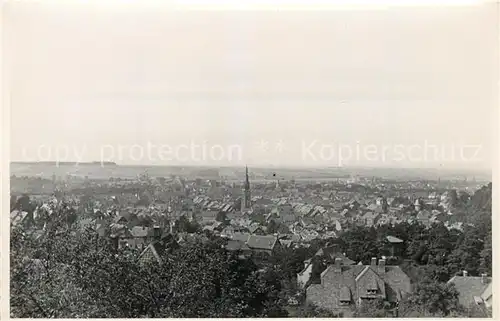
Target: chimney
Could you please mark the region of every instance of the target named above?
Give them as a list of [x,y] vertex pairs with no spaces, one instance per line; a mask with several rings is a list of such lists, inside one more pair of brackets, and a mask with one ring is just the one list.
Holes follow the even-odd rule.
[[384,273],[385,273],[386,260],[384,259],[380,259],[379,262],[378,269],[379,273],[383,274]]
[[484,273],[482,274],[481,275],[481,283],[484,284],[488,283],[487,276],[488,275]]
[[373,267],[375,267],[377,264],[377,259],[376,257],[372,257],[371,260],[371,264],[369,264]]
[[468,276],[468,272],[464,270],[463,272],[463,276],[466,277]]
[[335,258],[334,271],[337,273],[341,273],[342,271],[342,259],[340,258]]

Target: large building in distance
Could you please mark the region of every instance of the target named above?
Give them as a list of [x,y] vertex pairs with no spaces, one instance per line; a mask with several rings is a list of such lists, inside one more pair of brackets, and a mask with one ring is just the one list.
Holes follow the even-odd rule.
[[243,193],[241,203],[241,211],[243,211],[251,208],[251,196],[249,178],[248,172],[248,168],[246,165],[245,170],[245,181],[243,187]]

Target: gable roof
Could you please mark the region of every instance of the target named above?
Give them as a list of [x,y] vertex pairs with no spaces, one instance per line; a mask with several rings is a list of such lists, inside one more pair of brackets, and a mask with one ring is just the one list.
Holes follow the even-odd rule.
[[343,286],[340,291],[339,300],[342,301],[351,301],[351,292],[348,286]]
[[11,222],[11,224],[15,226],[20,224],[20,223],[24,221],[28,214],[29,213],[25,211],[21,211],[15,210],[11,212],[11,218],[10,216]]
[[480,297],[485,291],[490,283],[492,279],[489,277],[484,277],[484,283],[482,282],[483,278],[482,277],[466,276],[454,276],[446,283],[450,284],[454,284],[456,289],[459,293],[459,302],[466,307],[472,303],[475,303],[474,297]]
[[156,248],[153,243],[152,243],[148,245],[139,256],[138,260],[142,261],[147,260],[154,258],[157,262],[161,264],[162,262],[162,260]]
[[234,240],[245,242],[247,242],[250,236],[250,234],[248,233],[242,233],[236,232],[232,234],[231,239]]
[[341,253],[340,249],[338,245],[335,244],[330,246],[319,249],[316,253],[315,256],[324,256],[322,255],[329,257],[329,258],[334,261],[337,257],[338,258],[342,259],[342,264],[347,265],[351,265],[355,263],[356,262],[350,259],[342,253]]
[[[395,302],[402,299],[403,294],[408,294],[411,290],[411,285],[410,278],[402,270],[399,266],[385,266],[385,273],[380,273],[377,267],[374,268],[369,265],[351,265],[347,266],[343,265],[340,273],[336,271],[334,265],[330,265],[321,274],[321,284],[319,288],[315,285],[311,285],[313,291],[324,291],[324,293],[334,294],[335,296],[340,297],[340,294],[337,292],[341,286],[347,286],[351,288],[351,292],[354,296],[363,288],[366,290],[372,287],[377,288],[382,292],[378,295],[384,295],[389,302]],[[366,296],[365,292],[362,296]]]
[[164,253],[167,248],[177,247],[178,243],[176,242],[175,237],[171,234],[167,234],[162,236],[160,240],[153,241],[147,246],[139,256],[138,260],[142,261],[151,259],[155,259],[158,263],[162,263],[161,255]]
[[259,225],[250,225],[248,228],[248,229],[251,233],[255,233],[258,229],[259,230],[263,231],[262,227]]
[[372,211],[365,213],[363,216],[364,219],[374,219],[380,215],[380,214],[376,212],[370,212]]
[[228,240],[228,241],[225,247],[227,251],[228,250],[230,251],[245,250],[250,250],[250,248],[244,242],[236,240]]
[[487,286],[486,288],[481,295],[481,298],[485,301],[489,301],[492,296],[492,282],[490,282]]
[[252,249],[257,249],[272,250],[275,246],[279,239],[275,236],[266,235],[266,236],[255,235],[251,235],[248,239],[247,241],[247,245]]
[[422,210],[417,213],[416,218],[418,220],[426,220],[430,218],[431,217],[431,213],[430,212],[426,210]]

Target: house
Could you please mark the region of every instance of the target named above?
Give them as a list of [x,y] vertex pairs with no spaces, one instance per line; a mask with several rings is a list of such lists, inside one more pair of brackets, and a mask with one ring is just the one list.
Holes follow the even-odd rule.
[[176,240],[178,244],[182,246],[182,245],[191,244],[205,243],[209,242],[209,238],[206,235],[194,233],[189,233],[183,232],[181,233],[177,233],[175,236],[177,237]]
[[13,210],[10,215],[11,225],[14,226],[18,226],[22,225],[29,220],[29,217],[28,212],[25,211]]
[[132,214],[128,212],[124,211],[115,217],[114,216],[113,223],[123,225],[125,225],[130,221]]
[[162,257],[165,252],[173,249],[178,248],[179,244],[176,241],[174,235],[167,233],[169,234],[162,235],[160,239],[155,240],[148,245],[141,253],[138,258],[139,262],[143,264],[151,261],[155,261],[160,264],[163,263]]
[[202,225],[209,225],[216,222],[217,221],[216,219],[218,212],[219,211],[203,211],[197,215],[197,219],[200,223]]
[[400,254],[403,250],[404,252],[404,246],[403,248],[404,241],[396,237],[389,235],[387,237],[386,235],[385,241],[389,244],[390,252],[391,257],[395,257],[395,256]]
[[95,222],[95,229],[97,233],[100,237],[104,237],[104,236],[108,235],[108,224],[105,220],[101,219],[97,219]]
[[302,241],[305,242],[310,242],[318,238],[319,234],[319,233],[313,230],[305,229],[304,229],[299,233]]
[[459,303],[467,309],[475,308],[476,306],[490,308],[492,303],[492,295],[491,290],[492,282],[492,278],[483,273],[480,277],[468,276],[467,271],[464,271],[462,276],[453,276],[446,284],[453,284],[459,293]]
[[255,224],[253,224],[248,227],[248,231],[253,234],[262,235],[266,234],[265,233],[264,228],[262,226]]
[[378,219],[376,225],[378,226],[387,225],[392,223],[392,216],[391,216],[387,214],[381,214]]
[[486,288],[483,292],[481,296],[482,299],[486,307],[486,308],[491,309],[492,307],[492,282],[489,282],[487,287]]
[[351,209],[356,210],[358,209],[360,205],[357,200],[353,199],[351,199],[347,204],[347,206]]
[[228,240],[227,244],[225,245],[225,249],[229,251],[241,251],[245,254],[246,254],[252,251],[251,250],[246,244],[246,242],[244,242],[237,240]]
[[313,266],[313,265],[309,260],[309,263],[305,265],[304,269],[297,274],[297,284],[300,289],[303,289],[307,284],[311,278]]
[[321,248],[315,254],[316,257],[322,257],[332,262],[332,263],[335,262],[336,258],[341,258],[342,262],[342,264],[347,265],[351,265],[356,263],[352,260],[348,258],[345,254],[341,252],[340,248],[337,244],[333,244],[333,245]]
[[321,284],[311,284],[306,291],[306,300],[321,308],[329,310],[337,313],[341,312],[345,315],[351,314],[353,308],[357,307],[370,300],[379,298],[394,306],[411,292],[411,287],[410,278],[402,270],[399,266],[387,266],[382,258],[377,264],[377,258],[372,258],[370,265],[342,265],[342,258],[337,258],[334,264],[329,266],[321,275]]
[[362,217],[362,221],[363,221],[365,226],[370,227],[374,226],[377,223],[380,216],[380,214],[376,212],[370,212],[372,211],[365,213]]
[[310,280],[313,267],[317,261],[312,258],[319,258],[328,262],[335,262],[337,258],[341,259],[342,265],[350,265],[355,264],[355,261],[349,259],[345,254],[340,252],[340,248],[336,245],[332,245],[318,250],[315,254],[314,257],[304,261],[304,269],[297,274],[297,284],[299,288],[303,288],[307,285]]
[[280,241],[281,245],[285,248],[290,248],[292,246],[293,242],[292,240],[282,239]]
[[424,225],[428,227],[431,225],[431,220],[430,222],[431,217],[431,213],[429,211],[425,210],[422,210],[417,213],[416,220],[417,222]]
[[140,226],[135,226],[130,229],[128,234],[124,238],[128,247],[133,248],[137,248],[142,249],[146,247],[150,242],[161,237],[162,231],[160,227],[151,228]]
[[152,222],[150,218],[146,218],[144,215],[140,215],[133,213],[128,216],[128,219],[126,223],[127,227],[131,229],[137,226],[149,226]]
[[380,209],[378,208],[382,207],[376,204],[370,204],[367,208],[368,211],[370,211],[374,212],[378,210]]
[[266,253],[270,255],[274,253],[276,249],[281,246],[280,242],[277,236],[269,235],[264,236],[262,235],[251,235],[246,242],[247,246],[254,252],[261,252]]
[[250,237],[251,234],[247,233],[244,233],[236,232],[232,234],[231,233],[230,238],[233,240],[244,242],[246,243]]
[[294,214],[288,213],[281,213],[276,219],[277,222],[280,223],[287,225],[293,224],[293,223],[297,221],[297,220]]
[[215,222],[210,225],[207,225],[202,228],[202,230],[206,230],[212,232],[220,232],[222,229],[222,223],[220,222]]

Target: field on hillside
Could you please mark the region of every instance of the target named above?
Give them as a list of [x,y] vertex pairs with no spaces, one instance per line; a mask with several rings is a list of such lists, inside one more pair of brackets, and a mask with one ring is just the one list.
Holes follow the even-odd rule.
[[[98,164],[70,165],[12,163],[10,167],[10,175],[36,177],[51,179],[53,175],[60,178],[70,175],[83,178],[87,176],[90,179],[105,179],[114,178],[131,179],[146,173],[151,177],[168,177],[172,175],[178,175],[190,178],[239,180],[244,177],[244,168],[228,167],[213,168],[203,167],[157,166],[142,166],[108,165],[102,166]],[[389,179],[399,179],[403,180],[420,179],[436,180],[439,178],[443,179],[463,178],[465,174],[471,178],[473,174],[477,180],[491,181],[491,174],[478,172],[448,171],[433,169],[350,168],[318,168],[314,169],[300,168],[259,168],[251,167],[249,170],[251,179],[255,181],[275,180],[277,178],[281,180],[334,180],[338,178],[347,178],[352,176],[369,177],[374,176]]]

